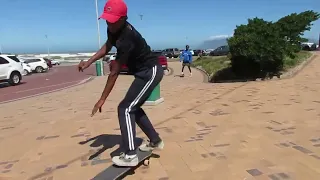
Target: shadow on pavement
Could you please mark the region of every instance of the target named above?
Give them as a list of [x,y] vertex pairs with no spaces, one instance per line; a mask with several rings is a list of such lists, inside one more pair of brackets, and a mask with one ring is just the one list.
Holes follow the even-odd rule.
[[[118,144],[120,144],[120,147],[112,152],[110,154],[111,157],[118,155],[123,151],[121,143],[122,143],[122,139],[121,135],[107,134],[103,134],[89,139],[78,143],[82,145],[88,143],[88,142],[93,141],[90,145],[90,147],[97,147],[102,146],[102,148],[88,158],[91,160],[98,156],[106,150],[113,147]],[[123,179],[127,176],[135,174],[135,170],[141,166],[143,164],[145,165],[143,160],[141,160],[138,164],[137,166],[131,167],[120,167],[113,165],[113,164],[108,167],[96,175],[95,176],[92,180],[113,179],[117,177],[116,179]],[[135,145],[137,149],[142,143],[144,141],[140,138],[136,138],[135,141]],[[149,158],[160,158],[160,155],[152,153]]]
[[[117,145],[119,144],[121,146],[109,154],[112,157],[116,155],[119,155],[122,151],[123,153],[122,144],[122,139],[121,135],[109,134],[102,134],[84,141],[79,142],[79,144],[83,145],[89,142],[93,141],[90,145],[90,147],[98,147],[102,146],[100,149],[89,157],[89,160],[91,160],[98,156],[102,153],[108,149],[112,148]],[[136,138],[135,142],[135,146],[137,147],[141,145],[143,141],[144,140],[140,138]]]
[[[1,83],[0,81],[0,88],[12,87],[11,86],[9,83],[5,82]],[[26,84],[26,82],[22,82],[18,85],[17,86],[24,84]]]
[[243,82],[254,81],[258,78],[256,77],[240,77],[235,74],[232,70],[232,69],[228,67],[229,68],[225,68],[218,71],[212,76],[209,82],[212,83],[222,83],[239,82]]

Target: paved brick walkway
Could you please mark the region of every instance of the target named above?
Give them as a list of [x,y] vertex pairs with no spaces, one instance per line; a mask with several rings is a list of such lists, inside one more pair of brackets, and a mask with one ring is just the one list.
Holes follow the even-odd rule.
[[[165,142],[165,150],[157,152],[161,157],[157,159],[152,159],[150,167],[140,167],[135,174],[126,179],[203,179],[234,180],[253,179],[262,180],[266,179],[277,180],[285,179],[308,180],[316,180],[320,178],[320,93],[320,58],[318,57],[294,78],[280,81],[220,84],[208,84],[202,83],[202,73],[195,72],[193,77],[178,78],[173,75],[165,77],[161,86],[165,102],[155,107],[146,107],[146,110]],[[105,105],[102,113],[90,119],[89,115],[92,107],[100,95],[105,82],[106,77],[100,77],[86,84],[70,89],[25,100],[0,105],[0,179],[76,180],[87,180],[92,178],[111,164],[110,153],[114,154],[120,140],[116,110],[117,104],[123,96],[132,79],[130,76],[121,76],[111,96]],[[179,74],[181,65],[173,62],[169,65],[175,70],[174,74]],[[103,147],[109,148],[94,159],[92,156]],[[82,145],[78,143],[92,137],[97,137],[94,141]],[[138,136],[144,138],[143,134],[139,129]]]

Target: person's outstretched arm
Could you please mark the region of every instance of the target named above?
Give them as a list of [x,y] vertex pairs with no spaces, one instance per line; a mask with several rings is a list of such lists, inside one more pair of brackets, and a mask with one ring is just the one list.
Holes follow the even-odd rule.
[[111,50],[112,46],[111,42],[108,39],[105,44],[100,48],[101,49],[97,51],[96,54],[91,57],[88,61],[84,62],[85,61],[80,61],[80,63],[78,65],[78,70],[81,71],[82,71],[89,67],[91,64],[99,59],[100,59],[104,56]]
[[97,51],[96,54],[91,57],[88,61],[88,62],[90,65],[96,61],[102,58],[103,57],[111,50],[112,46],[111,42],[108,39],[105,44],[100,48],[101,49]]
[[119,46],[116,60],[112,61],[110,65],[110,73],[108,77],[108,79],[102,94],[101,96],[101,100],[105,100],[108,96],[112,90],[120,72],[121,68],[122,65],[127,63],[129,58],[130,54],[134,47],[134,43],[132,41],[128,40],[127,40],[123,42],[120,42],[120,46]]

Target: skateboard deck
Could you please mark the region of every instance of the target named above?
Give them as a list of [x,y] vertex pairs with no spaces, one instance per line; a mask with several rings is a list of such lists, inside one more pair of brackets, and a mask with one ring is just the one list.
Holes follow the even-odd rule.
[[148,166],[150,162],[149,160],[152,155],[152,151],[145,152],[138,150],[137,149],[138,160],[139,158],[139,163],[137,166],[129,167],[121,167],[114,165],[109,166],[109,167],[94,177],[92,180],[111,180],[122,179],[121,177],[125,176],[128,173],[132,170],[136,169],[138,167],[143,163],[143,165]]
[[175,77],[184,77],[184,75],[175,75]]

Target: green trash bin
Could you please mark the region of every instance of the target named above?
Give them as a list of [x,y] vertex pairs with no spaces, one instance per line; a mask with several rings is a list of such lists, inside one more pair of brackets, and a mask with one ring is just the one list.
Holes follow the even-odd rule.
[[145,104],[146,105],[156,105],[161,103],[165,100],[160,96],[160,84],[158,84],[154,89],[151,94],[148,98]]
[[96,68],[96,75],[99,76],[103,76],[104,75],[103,70],[104,72],[103,65],[103,61],[102,60],[98,60],[98,62],[97,60],[95,64]]
[[155,101],[159,99],[160,99],[160,85],[158,84],[154,89],[151,94],[147,100],[148,101]]

